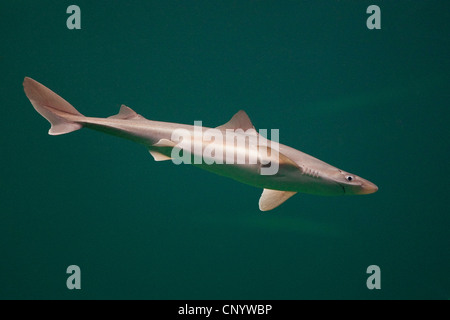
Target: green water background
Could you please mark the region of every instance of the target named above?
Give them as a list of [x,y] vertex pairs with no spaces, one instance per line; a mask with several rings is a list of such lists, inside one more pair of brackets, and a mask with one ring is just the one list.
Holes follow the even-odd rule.
[[[1,133],[0,224],[0,299],[450,299],[449,212],[449,108],[450,88],[449,35],[450,7],[447,1],[374,1],[4,1],[0,6]],[[225,123],[238,109],[245,109],[257,128],[280,128],[280,141],[376,183],[381,189],[374,195],[346,197],[295,196],[273,212],[263,214],[257,209],[261,190],[188,166],[176,166],[169,162],[154,162],[144,147],[87,129],[56,137],[46,135],[50,125],[32,108],[21,87],[24,75],[38,80],[68,100],[85,115],[105,117],[116,113],[123,102],[148,119],[193,124],[194,119],[212,127]],[[373,3],[381,6],[381,30],[366,29],[366,8]],[[66,289],[66,268],[73,264],[81,266],[81,291]],[[81,7],[81,30],[66,29],[66,8],[73,3]],[[375,264],[381,268],[381,290],[366,289],[366,267]]]

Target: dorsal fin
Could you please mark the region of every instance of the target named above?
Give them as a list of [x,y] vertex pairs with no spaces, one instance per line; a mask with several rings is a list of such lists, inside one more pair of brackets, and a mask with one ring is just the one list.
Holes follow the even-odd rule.
[[288,199],[297,193],[297,192],[284,191],[268,189],[264,189],[259,201],[259,207],[261,211],[268,211],[273,209],[277,207],[283,203]]
[[255,129],[250,119],[244,110],[240,110],[226,123],[223,125],[217,127],[217,129],[242,129],[245,131],[249,129]]
[[121,105],[119,113],[115,115],[109,117],[107,118],[118,119],[128,120],[133,119],[144,119],[144,117],[143,117],[130,108],[124,105]]

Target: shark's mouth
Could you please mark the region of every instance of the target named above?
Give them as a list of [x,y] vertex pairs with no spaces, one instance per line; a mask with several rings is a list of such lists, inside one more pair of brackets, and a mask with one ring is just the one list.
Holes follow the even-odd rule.
[[[336,181],[333,181],[337,186],[341,188],[344,195],[346,194],[345,186],[342,184]],[[335,190],[334,188],[334,194],[336,194],[337,190],[340,190],[336,188]]]

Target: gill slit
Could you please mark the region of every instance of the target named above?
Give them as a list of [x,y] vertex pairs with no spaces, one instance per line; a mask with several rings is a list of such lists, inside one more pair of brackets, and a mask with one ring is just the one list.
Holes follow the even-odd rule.
[[313,169],[303,166],[302,167],[303,169],[302,174],[313,177],[314,178],[318,178],[319,176],[319,172],[317,170]]

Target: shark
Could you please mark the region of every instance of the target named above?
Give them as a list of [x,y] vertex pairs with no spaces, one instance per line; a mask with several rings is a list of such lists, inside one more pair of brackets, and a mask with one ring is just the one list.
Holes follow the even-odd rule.
[[[231,178],[237,181],[263,189],[259,202],[259,209],[264,212],[276,208],[297,193],[331,196],[336,195],[361,195],[374,193],[379,189],[375,184],[363,178],[333,166],[301,151],[266,138],[257,132],[248,115],[241,109],[226,123],[215,128],[216,133],[231,133],[233,139],[206,139],[204,133],[211,128],[183,124],[149,120],[125,105],[121,106],[118,114],[106,118],[90,117],[85,116],[60,96],[45,86],[26,76],[23,83],[25,93],[35,110],[50,122],[49,135],[59,135],[69,133],[85,127],[94,130],[130,140],[145,146],[155,161],[175,160],[187,156],[191,160],[196,157],[207,157],[201,161],[193,161],[193,165],[217,174]],[[234,159],[254,160],[256,161],[227,161],[230,153]],[[237,145],[234,138],[243,138],[246,143]],[[204,153],[212,144],[215,152]],[[269,174],[263,171],[273,169]],[[185,133],[180,138],[180,132]]]

